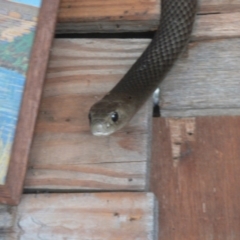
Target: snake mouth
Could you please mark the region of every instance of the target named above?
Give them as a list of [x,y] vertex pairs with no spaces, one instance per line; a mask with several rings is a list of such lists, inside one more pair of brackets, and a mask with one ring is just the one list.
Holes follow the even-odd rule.
[[96,133],[92,132],[93,135],[96,136],[108,136],[112,133],[102,133],[94,132]]
[[95,124],[91,126],[91,131],[94,136],[107,136],[113,133],[115,131],[112,129],[106,128],[106,126],[104,124],[100,123],[96,124]]

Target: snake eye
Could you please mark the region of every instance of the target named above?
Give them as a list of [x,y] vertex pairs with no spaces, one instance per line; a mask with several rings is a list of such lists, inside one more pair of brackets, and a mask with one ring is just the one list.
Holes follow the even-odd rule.
[[113,122],[117,122],[119,117],[117,112],[113,112],[112,114],[111,112],[111,118]]

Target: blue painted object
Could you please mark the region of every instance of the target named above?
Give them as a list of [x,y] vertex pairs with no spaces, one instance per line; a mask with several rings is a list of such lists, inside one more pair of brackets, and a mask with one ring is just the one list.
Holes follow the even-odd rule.
[[41,3],[41,0],[16,0],[12,1],[8,0],[0,0],[0,4],[5,11],[0,11],[0,16],[2,20],[0,23],[0,185],[4,184],[6,179],[10,157],[16,129],[26,78],[27,69],[28,69],[29,58],[34,40],[36,21]]

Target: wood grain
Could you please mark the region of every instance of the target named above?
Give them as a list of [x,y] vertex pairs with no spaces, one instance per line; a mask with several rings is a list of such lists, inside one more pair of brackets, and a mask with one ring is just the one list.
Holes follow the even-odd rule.
[[[221,39],[213,41],[207,41],[189,44],[188,53],[183,55],[161,85],[161,112],[163,117],[172,116],[181,116],[230,115],[240,114],[240,95],[239,97],[240,87],[239,82],[240,74],[237,69],[240,64],[240,39]],[[98,40],[85,39],[73,40],[69,39],[67,40],[56,40],[56,50],[53,49],[54,55],[52,58],[48,75],[49,80],[45,91],[45,95],[48,100],[47,104],[48,108],[53,98],[59,98],[58,102],[65,97],[57,95],[62,94],[74,95],[73,100],[68,99],[69,104],[76,104],[74,99],[77,99],[77,94],[84,95],[84,99],[85,111],[82,118],[88,113],[88,107],[92,104],[87,99],[93,97],[89,95],[104,94],[107,86],[109,90],[120,79],[144,50],[151,40],[143,39],[116,39],[112,40],[108,39]],[[41,115],[42,119],[48,117],[46,113]],[[83,85],[79,89],[80,79]],[[66,79],[70,79],[68,87]],[[64,70],[59,71],[60,67]],[[85,126],[87,129],[87,122]]]
[[[35,132],[33,144],[30,156],[29,167],[25,183],[25,189],[65,189],[126,190],[142,190],[146,189],[151,139],[151,102],[147,103],[133,119],[128,127],[109,137],[100,138],[92,136],[89,129],[88,116],[89,108],[118,82],[140,54],[139,48],[147,46],[140,40],[132,40],[130,44],[125,40],[57,39],[54,43],[47,75],[46,83]],[[131,43],[140,42],[135,46]]]
[[[160,17],[160,0],[130,0],[124,0],[118,1],[112,0],[104,1],[94,0],[85,1],[81,0],[75,1],[63,0],[61,3],[58,19],[57,33],[71,33],[114,32],[142,32],[156,30],[158,26]],[[240,16],[240,4],[238,0],[225,0],[221,1],[213,0],[201,0],[199,3],[199,15],[197,16],[195,29],[192,38],[193,40],[210,39],[217,37],[239,37],[240,35],[238,24]]]
[[25,89],[23,96],[21,109],[19,115],[18,123],[15,135],[15,138],[12,150],[8,173],[6,183],[5,185],[0,186],[0,202],[10,204],[18,204],[22,192],[24,179],[26,171],[29,152],[31,145],[34,128],[41,96],[44,79],[48,61],[49,51],[51,45],[59,1],[50,2],[46,0],[43,0],[39,15],[38,24],[34,43],[30,59],[27,75]]
[[240,76],[239,68],[240,62],[240,41],[237,37],[236,39],[225,39],[191,44],[187,55],[180,59],[161,85],[161,112],[162,116],[178,116],[182,117],[191,116],[220,115],[240,115],[240,98],[239,94],[240,90],[240,86],[239,82]]
[[146,31],[156,29],[158,25],[159,17],[160,0],[128,0],[114,1],[116,0],[101,1],[97,0],[85,1],[80,0],[74,1],[63,0],[61,2],[58,20],[57,33],[86,32],[107,32],[138,31]]
[[218,14],[214,14],[198,15],[196,18],[194,29],[192,33],[191,40],[194,41],[209,40],[224,39],[231,38],[240,37],[240,32],[238,24],[238,22],[240,18],[240,11],[238,12],[233,12],[227,13],[229,12]]
[[[69,40],[56,40],[53,48],[46,86],[38,120],[34,142],[30,157],[30,162],[25,185],[27,189],[106,189],[111,190],[124,189],[141,190],[146,187],[146,182],[147,167],[150,156],[148,150],[150,135],[149,136],[151,106],[147,104],[133,120],[128,128],[109,138],[95,138],[90,135],[87,117],[90,106],[110,89],[120,79],[139,56],[150,41],[138,39],[133,40],[85,39]],[[161,110],[162,116],[225,115],[233,115],[240,114],[239,109],[239,74],[237,70],[240,63],[239,50],[240,43],[238,39],[230,39],[191,44],[188,55],[180,59],[161,87],[162,93]]]
[[230,12],[228,13],[239,12],[240,10],[240,4],[239,0],[224,0],[218,1],[220,0],[199,0],[199,12],[205,14],[209,14],[214,13],[212,14],[221,13],[225,13]]
[[240,166],[239,162],[240,156],[240,117],[197,117],[199,118],[171,119],[173,118],[161,119],[154,119],[153,130],[154,134],[153,139],[153,157],[151,179],[152,188],[159,201],[159,239],[164,240],[184,240],[188,239],[195,240],[236,240],[240,239],[240,205],[239,207],[240,197],[239,187],[240,179]]
[[20,239],[24,240],[31,239],[37,240],[42,239],[48,240],[53,239],[72,239],[84,240],[88,239],[95,240],[130,240],[134,239],[143,240],[157,240],[157,220],[156,216],[157,208],[156,202],[153,194],[149,193],[93,193],[89,194],[66,194],[24,195],[22,200],[18,208],[0,207],[0,239]]

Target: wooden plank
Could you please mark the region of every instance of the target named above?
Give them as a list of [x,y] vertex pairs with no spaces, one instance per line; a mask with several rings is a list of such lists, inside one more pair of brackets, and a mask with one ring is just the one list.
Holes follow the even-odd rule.
[[[18,204],[22,192],[24,179],[27,167],[28,157],[31,145],[34,128],[41,96],[49,54],[49,50],[51,45],[56,19],[58,5],[59,1],[50,2],[46,0],[43,0],[39,15],[37,28],[34,42],[31,53],[27,73],[25,69],[23,74],[26,75],[26,80],[24,92],[22,98],[20,110],[17,120],[18,121],[15,134],[13,145],[11,149],[11,153],[6,182],[0,186],[0,202],[10,204]],[[18,13],[15,12],[11,14],[17,14],[17,18],[22,16]],[[12,32],[16,33],[17,29],[12,28]],[[32,14],[27,14],[30,19]],[[5,7],[6,1],[2,1]],[[21,55],[24,59],[27,56]],[[20,9],[20,6],[15,8]],[[20,50],[16,47],[18,52]],[[26,48],[26,43],[24,41],[25,46]],[[24,11],[22,15],[25,15]],[[15,34],[11,35],[15,37]]]
[[240,117],[197,117],[199,118],[179,119],[154,119],[153,130],[154,134],[153,141],[153,157],[151,179],[152,188],[159,201],[159,228],[160,230],[159,239],[164,240],[184,240],[189,239],[208,240],[212,239],[221,240],[236,240],[240,239],[240,233],[239,229],[240,223],[240,194],[239,190],[240,176],[240,166],[239,162],[240,156]]
[[157,240],[157,231],[156,233],[157,220],[156,216],[157,210],[157,205],[153,193],[92,193],[90,194],[50,194],[24,195],[22,200],[18,208],[14,208],[0,207],[0,239],[20,239],[24,240],[31,239],[43,239],[47,240],[54,239],[73,239],[84,240],[88,239],[95,240],[130,240],[134,239],[141,240]]
[[201,14],[205,14],[216,13],[239,12],[240,10],[240,4],[239,0],[220,0],[222,1],[216,0],[199,0],[199,11]]
[[25,189],[70,189],[145,190],[147,182],[148,165],[150,156],[151,128],[151,102],[147,103],[133,119],[128,127],[109,137],[100,138],[92,136],[89,129],[88,114],[90,106],[100,98],[118,82],[139,55],[142,48],[146,47],[147,41],[137,40],[121,40],[65,39],[57,39],[54,43],[43,96],[35,132],[35,136],[29,162],[29,168],[26,178]]
[[236,39],[228,39],[203,42],[191,44],[188,52],[188,56],[181,58],[166,78],[161,86],[161,112],[162,116],[178,116],[182,117],[191,116],[218,115],[240,115],[240,98],[239,94],[240,90],[240,86],[239,82],[240,76],[239,68],[240,62],[240,41],[237,37]]
[[[78,40],[56,40],[49,69],[47,82],[44,92],[44,96],[37,125],[35,138],[30,158],[30,165],[25,184],[27,189],[107,189],[111,190],[122,189],[143,190],[146,185],[146,178],[149,156],[148,147],[150,135],[148,130],[151,126],[149,120],[151,116],[151,106],[146,104],[141,113],[134,118],[129,128],[109,138],[100,139],[90,136],[87,117],[89,108],[96,98],[100,98],[104,94],[120,79],[148,44],[150,40],[111,40],[107,39],[103,40],[80,39]],[[240,43],[238,39],[230,39],[191,44],[188,57],[180,59],[161,87],[162,93],[161,112],[163,116],[178,116],[240,114],[239,97],[239,77],[238,67],[240,63],[239,50]],[[125,142],[129,143],[132,147],[128,148]],[[109,151],[109,145],[113,150]]]
[[238,22],[240,18],[240,10],[239,12],[235,12],[218,14],[214,14],[200,15],[196,17],[196,20],[193,32],[191,38],[192,41],[196,41],[213,39],[214,40],[218,38],[227,38],[240,37],[240,32],[238,24]]
[[61,1],[58,19],[57,33],[87,32],[106,32],[139,31],[149,31],[157,28],[159,20],[159,16],[160,0],[125,0],[117,1],[113,0],[103,1],[96,0],[86,1],[81,0],[68,2],[68,0]]
[[[156,30],[158,26],[160,17],[160,0],[147,0],[143,1],[139,0],[128,0],[114,1],[116,0],[102,1],[100,5],[98,0],[93,0],[85,1],[81,0],[69,2],[68,0],[62,0],[58,20],[57,33],[77,33],[108,32],[142,32]],[[240,4],[238,0],[225,0],[221,1],[213,0],[201,0],[199,3],[199,15],[196,20],[196,26],[192,38],[193,40],[210,39],[217,37],[239,37],[240,35],[238,24],[240,16]]]

